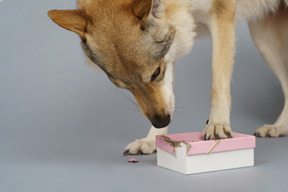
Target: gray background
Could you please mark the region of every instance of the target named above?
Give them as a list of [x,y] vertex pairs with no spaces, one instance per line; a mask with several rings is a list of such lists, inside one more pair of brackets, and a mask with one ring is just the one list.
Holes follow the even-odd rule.
[[[156,166],[156,155],[138,156],[139,164],[127,164],[128,157],[121,156],[125,146],[136,138],[145,137],[150,127],[149,123],[126,97],[133,97],[126,91],[114,87],[104,74],[96,73],[85,64],[78,36],[61,28],[50,21],[46,13],[49,9],[73,9],[76,4],[74,0],[27,0],[3,0],[0,4],[0,192],[84,192],[179,191],[288,191],[287,178],[288,174],[287,161],[287,137],[274,139],[257,139],[257,147],[255,151],[255,167],[186,176]],[[265,123],[273,123],[281,111],[284,102],[280,85],[274,75],[263,62],[253,44],[246,26],[241,24],[236,31],[238,41],[235,67],[232,84],[232,93],[233,101],[231,119],[232,127],[234,131],[250,134]],[[209,100],[211,49],[209,40],[198,40],[190,54],[179,60],[176,66],[176,110],[175,117],[170,127],[169,133],[202,131],[209,114]]]

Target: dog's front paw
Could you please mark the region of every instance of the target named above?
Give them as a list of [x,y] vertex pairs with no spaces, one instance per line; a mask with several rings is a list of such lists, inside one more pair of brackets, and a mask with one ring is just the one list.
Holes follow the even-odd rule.
[[133,142],[127,145],[123,154],[124,155],[146,155],[151,154],[156,152],[155,141],[155,140],[145,138],[143,139],[137,139]]
[[287,130],[284,126],[270,125],[265,125],[259,128],[255,131],[254,135],[258,137],[281,137],[286,135],[287,134]]
[[219,139],[232,138],[232,132],[231,128],[229,124],[221,123],[208,123],[205,128],[203,132],[204,141],[205,140]]

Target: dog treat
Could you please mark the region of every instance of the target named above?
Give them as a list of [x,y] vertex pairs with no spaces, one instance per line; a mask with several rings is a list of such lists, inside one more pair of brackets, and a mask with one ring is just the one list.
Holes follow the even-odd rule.
[[254,166],[254,149],[256,146],[256,140],[254,136],[237,133],[233,132],[233,138],[214,140],[209,140],[207,141],[203,140],[201,132],[196,132],[190,133],[160,135],[156,136],[157,158],[157,165],[175,171],[185,174],[192,174],[236,168]]
[[139,161],[138,160],[134,158],[131,158],[127,161],[130,163],[138,163]]

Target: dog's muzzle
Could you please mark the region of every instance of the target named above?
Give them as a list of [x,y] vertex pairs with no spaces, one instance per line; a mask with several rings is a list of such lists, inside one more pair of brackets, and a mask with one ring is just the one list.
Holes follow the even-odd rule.
[[171,120],[171,115],[169,114],[165,116],[160,116],[156,115],[151,121],[152,125],[156,128],[162,128],[166,127],[170,124]]

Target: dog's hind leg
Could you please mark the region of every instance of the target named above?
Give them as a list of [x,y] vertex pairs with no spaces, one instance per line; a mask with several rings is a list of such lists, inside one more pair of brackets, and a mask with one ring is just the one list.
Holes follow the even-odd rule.
[[272,13],[259,21],[250,22],[249,25],[250,32],[254,42],[263,59],[270,67],[274,71],[280,82],[283,90],[285,101],[284,107],[280,115],[276,121],[273,125],[265,125],[255,131],[255,135],[261,137],[277,137],[286,135],[288,130],[288,8],[283,5],[281,5],[277,13]]
[[146,138],[141,139],[137,139],[133,142],[127,145],[123,154],[124,155],[140,155],[151,154],[156,152],[155,139],[156,135],[162,135],[167,134],[168,128],[169,127],[158,129],[152,126]]

